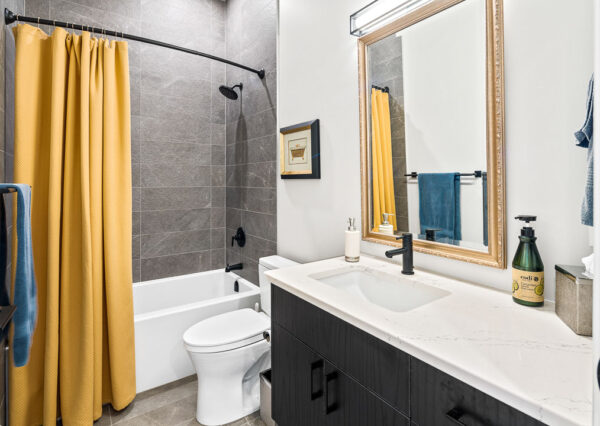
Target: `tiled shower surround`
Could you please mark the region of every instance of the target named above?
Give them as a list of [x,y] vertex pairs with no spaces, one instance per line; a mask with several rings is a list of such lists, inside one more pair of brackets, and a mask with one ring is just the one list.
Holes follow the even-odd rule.
[[[257,283],[256,260],[262,255],[275,253],[276,227],[275,207],[276,111],[275,97],[276,1],[242,0],[173,0],[166,3],[159,0],[14,0],[1,2],[19,13],[119,30],[233,59],[268,71],[263,82],[256,75],[203,58],[155,46],[129,41],[131,96],[133,211],[133,282],[173,276],[225,267],[226,241],[231,242],[232,229],[242,222],[248,236],[246,248],[228,254],[230,264],[241,259],[246,263],[242,274]],[[244,81],[244,95],[237,101],[227,101],[218,91],[218,85]],[[41,26],[48,33],[53,29]],[[12,159],[8,152],[7,163]]]
[[[262,81],[255,75],[227,65],[227,81],[229,85],[243,83],[242,95],[236,100],[226,100],[226,193],[227,263],[244,263],[244,269],[236,272],[253,282],[258,284],[258,258],[276,253],[276,180],[279,174],[277,169],[276,66],[277,0],[227,0],[227,53],[229,58],[255,68],[265,68],[266,76]],[[231,238],[239,225],[246,231],[246,247],[231,246]]]

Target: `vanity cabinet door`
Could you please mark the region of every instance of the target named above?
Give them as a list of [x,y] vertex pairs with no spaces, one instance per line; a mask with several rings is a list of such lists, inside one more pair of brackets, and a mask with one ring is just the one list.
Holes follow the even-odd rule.
[[272,348],[271,352],[272,376],[272,417],[279,426],[293,426],[318,425],[322,424],[323,390],[324,360],[282,328],[275,323],[272,323]]
[[325,362],[323,386],[324,391],[323,400],[323,422],[317,424],[328,426],[407,426],[411,423],[408,418],[403,415],[350,377],[338,370],[331,363]]
[[272,321],[282,326],[298,339],[336,365],[339,370],[352,378],[406,416],[409,414],[409,356],[405,353],[364,331],[296,296],[272,284]]
[[273,340],[272,351],[272,416],[279,426],[311,425],[318,426],[409,426],[409,420],[403,415],[324,359],[276,323],[272,323]]
[[540,426],[542,423],[480,391],[417,359],[411,357],[411,418],[413,425],[424,426],[434,425],[447,426],[465,425],[474,426],[506,426]]

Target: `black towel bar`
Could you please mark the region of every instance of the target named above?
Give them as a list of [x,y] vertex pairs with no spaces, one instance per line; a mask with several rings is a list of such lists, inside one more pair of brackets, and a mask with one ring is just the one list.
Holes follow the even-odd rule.
[[[459,176],[463,177],[472,176],[476,178],[480,178],[484,175],[487,175],[487,172],[479,170],[477,170],[472,173],[459,173]],[[410,172],[412,173],[404,174],[404,176],[413,178],[417,178],[419,173],[415,172]]]

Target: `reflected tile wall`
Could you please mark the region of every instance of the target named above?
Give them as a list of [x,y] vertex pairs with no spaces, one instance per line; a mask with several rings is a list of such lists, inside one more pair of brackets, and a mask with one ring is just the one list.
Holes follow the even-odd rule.
[[369,60],[369,85],[374,84],[381,87],[389,87],[391,129],[394,188],[397,226],[400,231],[408,231],[408,223],[407,179],[404,175],[406,171],[406,151],[405,128],[404,95],[403,84],[402,37],[390,36],[370,45],[368,50]]
[[[244,262],[244,268],[239,274],[258,285],[258,261],[260,257],[276,254],[276,180],[278,176],[276,150],[277,138],[276,101],[276,48],[277,0],[228,0],[226,13],[227,43],[227,57],[258,69],[265,68],[266,77],[262,81],[254,74],[227,65],[226,72],[227,81],[230,86],[242,82],[244,86],[242,94],[237,100],[226,100],[226,187],[227,263]],[[231,247],[230,242],[238,226],[243,226],[247,236],[245,248]]]

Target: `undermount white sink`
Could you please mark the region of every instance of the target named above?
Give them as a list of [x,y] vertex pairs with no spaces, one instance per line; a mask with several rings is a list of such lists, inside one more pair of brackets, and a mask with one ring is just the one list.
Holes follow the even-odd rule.
[[348,267],[319,273],[310,276],[310,277],[330,286],[344,291],[365,301],[395,312],[406,312],[451,294],[445,290],[398,276],[393,275],[371,268],[359,266],[350,266]]

